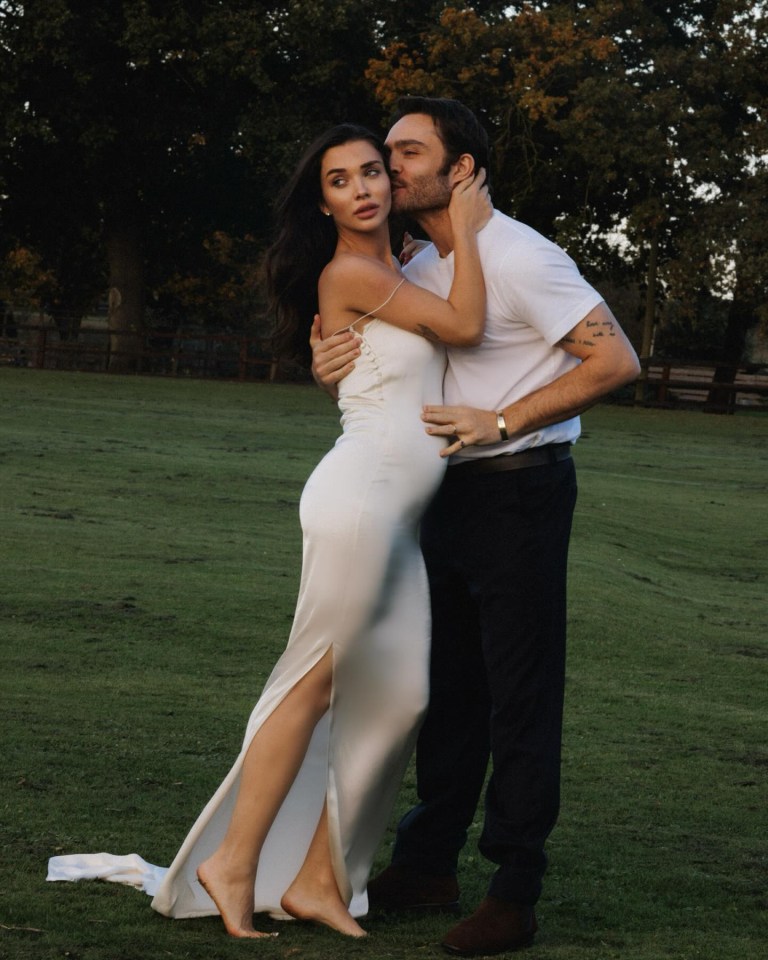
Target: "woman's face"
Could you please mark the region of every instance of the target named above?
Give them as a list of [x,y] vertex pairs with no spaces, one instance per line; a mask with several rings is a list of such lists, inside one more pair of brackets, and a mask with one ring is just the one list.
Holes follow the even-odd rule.
[[377,149],[367,140],[349,142],[328,149],[322,158],[321,171],[322,212],[331,214],[338,228],[366,232],[370,232],[387,220],[391,205],[391,186],[383,158]]

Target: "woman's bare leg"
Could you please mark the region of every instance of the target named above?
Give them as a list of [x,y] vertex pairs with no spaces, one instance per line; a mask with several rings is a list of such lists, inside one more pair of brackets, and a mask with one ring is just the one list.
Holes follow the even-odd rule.
[[259,857],[266,836],[300,768],[316,724],[328,709],[332,685],[333,662],[330,650],[292,689],[255,734],[244,759],[238,796],[225,837],[215,853],[197,868],[198,879],[216,904],[228,933],[234,937],[255,938],[267,936],[253,928],[254,886]]
[[282,899],[281,904],[284,910],[298,919],[322,923],[348,936],[365,937],[366,932],[351,915],[340,894],[331,862],[327,810],[327,803],[323,810],[310,846],[301,869]]

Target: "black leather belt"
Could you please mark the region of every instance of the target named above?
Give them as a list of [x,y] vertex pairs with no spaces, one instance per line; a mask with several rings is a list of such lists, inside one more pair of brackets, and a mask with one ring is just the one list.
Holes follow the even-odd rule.
[[448,471],[450,475],[463,476],[521,469],[552,464],[570,459],[572,444],[568,442],[543,445],[515,453],[498,455],[494,457],[473,459],[449,466]]

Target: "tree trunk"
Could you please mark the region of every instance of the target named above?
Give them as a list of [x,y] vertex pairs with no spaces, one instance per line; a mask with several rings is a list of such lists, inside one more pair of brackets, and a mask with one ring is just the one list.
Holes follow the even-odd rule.
[[81,316],[77,312],[57,307],[50,307],[50,313],[58,332],[59,340],[63,342],[71,341],[76,341],[78,338],[81,320]]
[[110,372],[122,373],[137,372],[142,350],[143,340],[144,273],[142,252],[138,228],[125,222],[116,222],[107,233],[106,243],[109,266],[108,325],[110,331],[108,368]]
[[[649,360],[652,354],[656,314],[657,263],[658,255],[658,230],[654,230],[650,242],[647,270],[643,330],[642,342],[640,355],[642,359]],[[644,399],[645,381],[648,375],[644,370],[635,385],[635,402],[641,403]]]
[[66,309],[61,303],[50,307],[48,311],[54,323],[58,333],[58,344],[51,344],[55,369],[69,370],[77,366],[77,355],[68,348],[70,344],[74,345],[78,338],[81,321],[82,317],[78,311]]
[[[717,364],[713,376],[714,384],[734,384],[737,371],[742,361],[748,332],[755,319],[754,311],[749,303],[740,297],[739,284],[737,283],[733,299],[729,308],[721,362]],[[713,386],[709,392],[704,408],[707,413],[733,413],[735,408],[735,391],[727,387]]]

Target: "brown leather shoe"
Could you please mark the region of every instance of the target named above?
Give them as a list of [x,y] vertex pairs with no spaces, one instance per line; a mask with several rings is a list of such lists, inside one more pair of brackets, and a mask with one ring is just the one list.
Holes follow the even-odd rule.
[[532,945],[537,926],[534,911],[532,907],[504,901],[488,895],[473,914],[456,925],[446,936],[440,945],[450,954],[465,957],[485,956],[521,949]]
[[459,888],[455,876],[430,876],[417,873],[405,867],[391,865],[370,881],[368,887],[369,909],[373,911],[388,911],[411,910],[425,912],[459,912]]

